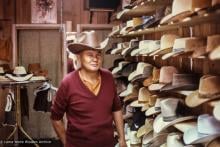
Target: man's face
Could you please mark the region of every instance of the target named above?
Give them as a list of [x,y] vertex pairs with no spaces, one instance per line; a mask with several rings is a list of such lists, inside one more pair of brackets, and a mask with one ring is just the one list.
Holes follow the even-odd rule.
[[79,57],[81,65],[81,69],[82,68],[88,71],[94,72],[99,70],[102,64],[102,55],[100,51],[90,50],[84,50],[86,51],[81,51],[83,52],[79,53]]

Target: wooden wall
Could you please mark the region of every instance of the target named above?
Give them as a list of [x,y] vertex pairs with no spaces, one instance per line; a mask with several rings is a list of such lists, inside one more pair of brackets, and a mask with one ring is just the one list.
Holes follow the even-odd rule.
[[[10,36],[11,30],[11,24],[15,23],[18,24],[30,24],[31,22],[31,0],[0,0],[0,37],[4,36]],[[85,11],[84,8],[84,0],[63,0],[63,23],[68,20],[72,21],[73,25],[73,30],[76,30],[76,25],[79,24],[87,24],[89,23],[90,13],[89,11]],[[108,12],[94,12],[93,18],[92,21],[93,24],[107,24],[108,22]],[[57,9],[58,23],[62,23],[59,21],[61,20],[60,16],[61,10],[61,0],[57,0]],[[4,21],[2,19],[9,19]]]

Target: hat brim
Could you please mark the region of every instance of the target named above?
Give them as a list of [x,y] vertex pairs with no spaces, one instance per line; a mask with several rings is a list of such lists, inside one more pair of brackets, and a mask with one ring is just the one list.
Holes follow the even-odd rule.
[[149,91],[159,91],[163,86],[164,88],[165,84],[159,83],[155,84],[152,84],[148,87]]
[[215,49],[209,54],[209,58],[212,60],[219,60],[220,58],[220,46]]
[[198,87],[198,85],[194,84],[187,84],[183,85],[185,84],[173,85],[171,83],[169,84],[168,84],[161,88],[160,91],[165,91],[180,90],[196,90]]
[[131,94],[127,96],[123,99],[124,102],[137,100],[138,98],[138,94],[132,94],[134,93]]
[[142,106],[146,105],[147,101],[146,103],[140,103],[138,102],[140,101],[136,100],[134,101],[129,105],[132,107],[144,107]]
[[6,74],[5,76],[14,81],[21,82],[29,80],[33,75],[34,74],[28,74],[24,76],[20,77],[14,76],[11,74]]
[[152,125],[149,123],[150,124],[145,124],[138,129],[137,133],[137,137],[140,138],[144,135],[146,134],[146,135],[150,133],[153,129]]
[[166,142],[166,141],[168,134],[169,133],[156,134],[155,136],[152,130],[151,132],[146,135],[147,136],[149,136],[149,140],[145,141],[142,141],[142,146],[146,147],[144,146],[151,147],[158,147]]
[[174,124],[175,129],[176,128],[183,133],[189,130],[190,129],[194,129],[192,128],[196,127],[197,123],[196,121],[189,121],[185,122],[176,124]]
[[174,56],[179,54],[180,53],[184,51],[180,51],[178,52],[173,52],[165,54],[162,56],[162,60],[165,60],[170,58]]
[[213,110],[213,114],[216,119],[220,121],[220,102],[217,103],[219,104],[216,104]]
[[165,122],[163,119],[162,114],[161,114],[157,116],[154,121],[153,126],[155,132],[158,133],[159,133],[171,126],[175,124],[189,120],[195,119],[197,117],[193,116],[190,116],[180,117],[174,120],[169,122]]
[[209,142],[214,139],[218,137],[219,135],[220,137],[220,133],[216,134],[206,134],[198,133],[197,128],[197,127],[192,128],[194,129],[190,129],[185,132],[183,136],[184,143],[187,144],[197,144]]
[[162,111],[160,110],[155,110],[155,107],[151,107],[145,112],[145,116],[151,116],[157,114],[158,114]]
[[68,47],[69,51],[75,54],[77,54],[85,50],[90,50],[101,51],[104,49],[100,48],[96,48],[89,46],[85,44],[79,43],[75,43],[68,45]]
[[172,52],[172,47],[168,48],[162,49],[157,50],[150,54],[148,55],[151,56],[158,55],[162,55]]
[[206,102],[220,98],[220,94],[218,94],[214,96],[212,96],[205,98],[200,97],[198,89],[197,91],[195,91],[186,97],[185,102],[187,106],[192,107],[196,107]]

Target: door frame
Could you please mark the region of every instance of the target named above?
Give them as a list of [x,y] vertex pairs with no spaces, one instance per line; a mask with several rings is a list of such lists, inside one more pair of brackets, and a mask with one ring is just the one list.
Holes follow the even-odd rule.
[[57,24],[13,24],[12,29],[12,39],[13,45],[12,54],[12,58],[11,65],[13,68],[18,65],[18,31],[21,30],[58,30],[62,33],[61,37],[62,45],[62,53],[61,58],[62,76],[64,76],[67,72],[67,59],[66,48],[65,39],[64,39],[66,35],[65,30],[65,25]]

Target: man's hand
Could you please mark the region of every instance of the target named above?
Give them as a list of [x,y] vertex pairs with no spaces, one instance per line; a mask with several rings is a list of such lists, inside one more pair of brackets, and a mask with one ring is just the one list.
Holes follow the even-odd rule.
[[126,141],[123,139],[119,139],[119,147],[127,147]]

